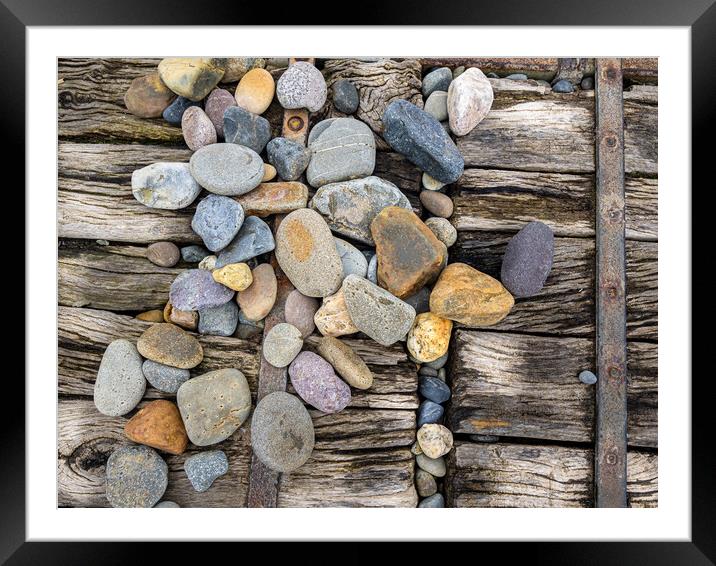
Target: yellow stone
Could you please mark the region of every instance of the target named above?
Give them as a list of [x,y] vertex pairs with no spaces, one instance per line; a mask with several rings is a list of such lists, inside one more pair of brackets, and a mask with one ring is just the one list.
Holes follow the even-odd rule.
[[452,328],[453,324],[451,320],[438,316],[430,312],[426,312],[417,315],[407,337],[407,346],[410,353],[414,358],[424,363],[431,362],[441,357],[447,352],[450,340]]
[[314,322],[319,332],[324,336],[338,337],[339,336],[357,333],[358,329],[353,322],[349,314],[342,288],[338,292],[327,297],[323,298],[322,305],[316,312],[314,316]]
[[155,309],[138,314],[135,318],[143,321],[150,322],[154,323],[165,322],[162,310]]
[[237,87],[235,94],[235,98],[238,106],[255,114],[259,115],[266,111],[270,105],[273,99],[275,91],[275,83],[271,74],[263,68],[256,68],[247,72],[241,79]]
[[237,263],[227,265],[221,268],[212,271],[212,275],[215,281],[228,287],[236,291],[243,291],[249,287],[253,281],[251,270],[246,263]]
[[277,172],[274,166],[270,164],[264,163],[264,174],[261,182],[264,183],[269,181],[275,178]]

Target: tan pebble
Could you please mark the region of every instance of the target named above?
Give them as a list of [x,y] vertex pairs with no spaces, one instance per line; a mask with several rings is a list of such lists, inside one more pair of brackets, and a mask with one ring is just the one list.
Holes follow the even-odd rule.
[[276,300],[277,292],[277,280],[273,266],[267,263],[258,265],[252,272],[252,284],[247,288],[237,294],[237,302],[243,314],[246,319],[255,322],[261,320],[267,316],[273,307]]
[[197,339],[180,328],[172,324],[160,323],[151,326],[140,336],[137,342],[137,349],[143,357],[159,363],[183,369],[190,369],[197,366],[203,360],[203,348]]
[[237,87],[235,95],[236,101],[238,106],[258,115],[266,111],[270,105],[273,99],[275,91],[275,83],[271,74],[264,69],[256,68],[247,72],[241,79]]
[[264,163],[264,174],[262,179],[262,183],[268,182],[275,178],[276,174],[277,174],[276,170],[274,166],[270,164]]
[[422,181],[423,187],[427,190],[436,191],[444,187],[446,184],[436,180],[426,173],[423,173],[422,177]]
[[327,361],[331,364],[336,371],[350,386],[363,390],[370,388],[373,382],[373,376],[367,365],[350,346],[334,337],[326,336],[319,340],[318,349],[318,353]]
[[314,321],[317,329],[322,335],[335,337],[357,333],[358,329],[353,322],[349,314],[346,304],[342,288],[338,292],[333,295],[324,298],[321,306],[316,313],[314,317]]
[[150,118],[161,117],[165,108],[169,106],[176,96],[170,89],[165,86],[156,72],[149,75],[138,77],[133,80],[124,96],[124,103],[130,113],[143,118]]
[[449,344],[453,324],[451,320],[440,317],[430,312],[418,314],[408,334],[407,341],[407,346],[410,353],[414,358],[424,363],[431,362],[441,357],[447,352]]
[[453,443],[453,436],[449,429],[442,425],[438,424],[425,424],[418,430],[417,437],[418,442],[425,456],[429,458],[436,459],[447,454],[452,449]]
[[180,250],[174,243],[164,241],[166,242],[156,242],[148,246],[146,254],[147,259],[156,265],[163,267],[172,267],[178,263],[180,259]]
[[147,311],[136,315],[136,319],[148,322],[156,323],[160,322],[164,322],[164,318],[163,311],[158,309]]
[[274,214],[285,214],[307,206],[308,196],[308,187],[300,182],[272,182],[259,184],[256,188],[236,199],[243,209],[247,216],[265,217]]
[[253,280],[251,270],[246,263],[234,263],[212,271],[212,275],[215,281],[235,291],[243,291],[249,287]]

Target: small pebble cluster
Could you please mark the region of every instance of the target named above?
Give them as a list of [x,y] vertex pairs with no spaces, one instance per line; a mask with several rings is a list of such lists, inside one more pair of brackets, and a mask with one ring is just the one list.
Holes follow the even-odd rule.
[[[110,343],[105,353],[95,383],[95,403],[101,414],[125,416],[143,399],[147,384],[176,397],[176,403],[165,399],[149,402],[127,421],[124,434],[136,444],[115,450],[107,462],[107,498],[112,506],[177,506],[161,499],[168,484],[167,464],[155,450],[182,455],[188,446],[209,447],[230,438],[252,413],[252,399],[247,380],[239,368],[224,368],[193,377],[190,371],[203,361],[203,349],[191,330],[201,335],[249,337],[263,331],[264,321],[276,304],[278,283],[269,252],[295,289],[285,298],[284,321],[269,328],[262,345],[263,360],[275,368],[286,368],[294,392],[269,393],[253,408],[251,435],[252,452],[270,469],[288,474],[309,460],[315,443],[313,423],[306,404],[324,413],[340,412],[351,403],[352,389],[370,389],[374,376],[359,355],[340,337],[360,333],[385,346],[404,341],[410,359],[419,365],[419,392],[422,398],[417,417],[415,481],[421,507],[444,507],[437,483],[446,473],[445,457],[453,447],[453,434],[441,423],[451,392],[446,382],[446,366],[453,324],[485,328],[506,318],[517,298],[535,296],[543,287],[552,266],[554,242],[551,228],[540,222],[531,222],[509,241],[504,256],[500,281],[464,263],[448,263],[448,251],[458,236],[449,220],[454,206],[446,191],[463,173],[464,161],[452,137],[469,134],[489,113],[493,100],[492,84],[479,68],[433,68],[422,78],[423,109],[401,98],[388,104],[382,116],[384,140],[423,172],[420,202],[432,216],[421,220],[399,187],[375,175],[376,141],[368,125],[351,116],[368,95],[344,78],[328,86],[321,72],[311,63],[248,58],[170,58],[162,60],[155,74],[135,79],[124,97],[128,110],[139,117],[160,117],[181,128],[187,145],[193,152],[188,163],[153,163],[132,173],[132,194],[145,207],[172,210],[185,208],[207,191],[196,207],[190,226],[204,243],[180,248],[168,241],[149,245],[146,258],[166,268],[182,261],[199,265],[183,272],[172,282],[166,309],[141,313],[136,318],[153,323],[134,343],[123,338]],[[345,116],[324,119],[311,127],[306,146],[283,137],[271,138],[270,122],[262,116],[275,97],[284,109],[321,110],[327,102]],[[231,467],[226,454],[219,449],[197,451],[183,461],[186,474],[196,492],[204,492]],[[239,81],[234,94],[218,85]],[[286,67],[277,82],[268,69]],[[316,330],[321,337],[309,348],[306,340]],[[285,215],[279,224],[266,219],[273,215]]]

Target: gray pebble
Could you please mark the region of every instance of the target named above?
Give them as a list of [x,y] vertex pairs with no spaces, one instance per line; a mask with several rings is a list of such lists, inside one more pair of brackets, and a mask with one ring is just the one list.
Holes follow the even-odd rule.
[[441,122],[448,120],[447,100],[448,96],[446,91],[435,91],[427,99],[424,106],[424,110],[431,115],[437,120]]
[[215,252],[220,251],[228,245],[237,234],[244,220],[244,212],[242,206],[234,200],[228,197],[216,195],[210,195],[199,202],[191,224],[192,230],[200,236],[209,250]]
[[122,447],[114,451],[107,460],[106,469],[106,497],[112,507],[119,508],[125,508],[138,507],[151,508],[161,499],[168,485],[168,466],[155,450],[147,446],[132,445]]
[[184,464],[184,470],[194,489],[198,492],[206,492],[216,479],[228,472],[228,462],[225,452],[218,450],[199,452],[187,458]]
[[428,365],[424,365],[419,369],[418,374],[421,376],[433,377],[437,377],[438,372],[439,371],[435,369],[427,366]]
[[442,243],[449,247],[450,247],[457,241],[457,230],[446,218],[438,217],[431,217],[426,220],[425,224]]
[[589,76],[583,78],[580,84],[580,88],[583,90],[593,90],[594,88],[594,78],[593,76]]
[[505,77],[506,79],[513,80],[527,80],[528,78],[526,74],[520,73],[515,73]]
[[360,277],[365,277],[368,269],[368,263],[364,255],[354,246],[348,242],[334,236],[335,245],[342,262],[344,277],[349,275],[354,274]]
[[280,368],[288,366],[299,353],[303,345],[303,339],[300,331],[293,325],[286,323],[279,323],[272,328],[265,336],[262,350],[264,359],[274,367]]
[[279,177],[285,181],[293,181],[298,179],[307,168],[311,159],[311,150],[296,142],[282,137],[277,137],[270,141],[266,148],[269,163],[275,167]]
[[233,263],[241,263],[262,254],[274,250],[275,244],[273,234],[269,226],[261,219],[255,216],[248,216],[245,219],[239,231],[230,244],[219,253],[215,267],[220,268]]
[[228,196],[237,196],[248,192],[260,184],[264,174],[264,164],[260,156],[250,148],[232,143],[216,143],[202,147],[191,156],[190,163],[191,174],[196,181],[207,190],[216,194]]
[[190,378],[190,371],[186,369],[177,368],[169,366],[150,360],[145,360],[142,366],[143,373],[147,381],[155,388],[164,392],[175,394],[181,385]]
[[574,87],[571,82],[565,79],[562,79],[555,83],[552,87],[553,92],[560,93],[570,93],[574,91]]
[[470,439],[476,442],[485,443],[494,443],[499,441],[499,436],[479,434],[474,434],[470,435]]
[[199,310],[199,317],[198,330],[199,334],[206,335],[223,336],[225,337],[232,336],[236,329],[238,323],[239,313],[239,308],[235,301],[230,301],[222,305]]
[[352,114],[358,109],[359,103],[359,96],[356,88],[353,83],[345,79],[341,79],[333,85],[333,103],[336,109],[346,114]]
[[100,413],[110,416],[121,416],[134,409],[142,398],[146,388],[146,382],[142,369],[142,359],[135,344],[125,339],[118,339],[109,344],[102,357],[94,387],[94,402]]
[[428,497],[435,494],[437,491],[437,484],[434,476],[423,470],[418,468],[415,474],[415,484],[419,497]]
[[197,263],[201,261],[208,256],[211,255],[210,252],[201,246],[197,245],[189,245],[191,246],[182,247],[180,251],[183,260],[188,263]]
[[425,398],[438,404],[443,403],[449,399],[451,395],[450,388],[442,381],[435,377],[421,376],[419,379],[419,393]]
[[444,382],[446,381],[446,372],[445,368],[440,368],[438,371],[437,377]]
[[426,74],[422,82],[422,93],[424,98],[426,99],[435,91],[447,91],[453,79],[452,72],[448,67],[440,67]]
[[226,142],[236,144],[250,148],[257,153],[261,153],[271,138],[271,124],[264,118],[238,106],[232,106],[226,109],[223,118],[223,129]]
[[368,280],[377,286],[377,255],[374,253],[370,260],[368,265],[367,276]]
[[172,501],[166,500],[158,503],[153,507],[156,508],[180,508],[180,506],[176,503]]
[[544,223],[537,221],[532,221],[525,226],[514,236],[510,240],[505,250],[501,268],[501,282],[512,294],[516,298],[520,298],[533,296],[540,292],[552,268],[554,249],[554,236],[552,230]]
[[416,456],[416,462],[418,467],[436,477],[444,477],[446,473],[446,463],[443,457],[437,458],[435,459],[427,457],[426,455],[421,453]]
[[597,381],[597,376],[590,371],[586,370],[580,372],[579,379],[583,384],[590,385],[594,385]]
[[189,164],[183,163],[170,163],[162,162],[152,164],[134,171],[131,178],[132,193],[136,200],[148,207],[169,210],[175,210],[187,207],[194,201],[201,191],[201,186],[192,176]]
[[419,428],[423,425],[426,424],[438,423],[444,414],[444,408],[440,405],[429,400],[425,400],[420,403],[417,415],[417,428]]
[[194,311],[222,305],[234,298],[234,291],[215,281],[211,272],[199,269],[190,269],[179,274],[171,284],[169,294],[170,302],[175,309],[186,311]]
[[440,369],[446,364],[448,357],[448,353],[445,353],[444,355],[437,359],[431,362],[428,362],[424,364],[425,366],[439,370]]
[[443,495],[439,493],[433,495],[424,499],[419,503],[418,508],[444,508],[445,506]]

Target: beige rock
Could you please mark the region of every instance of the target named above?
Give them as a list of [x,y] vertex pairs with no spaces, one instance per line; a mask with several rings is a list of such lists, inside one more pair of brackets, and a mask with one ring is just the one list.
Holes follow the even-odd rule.
[[324,298],[321,306],[314,316],[314,320],[317,330],[324,336],[330,336],[335,337],[357,333],[358,329],[354,324],[348,312],[343,291],[341,288],[336,294]]
[[410,353],[414,358],[424,363],[431,362],[441,357],[447,352],[450,340],[452,328],[453,324],[451,320],[440,317],[430,312],[418,314],[408,334],[407,341],[407,346]]
[[255,114],[259,115],[266,111],[272,102],[275,91],[275,83],[271,74],[263,68],[254,68],[247,72],[241,79],[236,89],[235,98],[238,106]]
[[137,342],[137,349],[143,357],[159,363],[183,369],[190,369],[198,365],[203,360],[203,348],[197,339],[177,326],[164,323],[159,323],[151,326],[140,336]]
[[438,424],[424,424],[417,433],[417,439],[424,455],[429,458],[436,459],[446,455],[453,448],[453,436],[449,429],[442,425]]
[[262,178],[262,183],[265,183],[275,178],[277,172],[274,166],[270,164],[264,163],[264,175]]
[[250,286],[237,294],[237,301],[241,311],[246,319],[255,322],[261,320],[267,316],[273,307],[276,300],[277,292],[277,281],[273,266],[269,264],[260,264],[253,270],[252,275],[253,280]]
[[251,269],[246,263],[233,263],[212,271],[212,276],[215,281],[235,291],[243,291],[249,287],[253,280]]
[[217,255],[208,255],[198,263],[198,268],[203,270],[212,271],[215,269],[215,265],[217,261]]
[[319,340],[317,351],[322,357],[331,364],[338,374],[350,385],[358,389],[364,390],[370,388],[373,382],[373,376],[367,365],[355,352],[350,346],[334,337],[329,336],[325,336]]
[[157,309],[139,313],[135,318],[143,321],[155,323],[161,322],[165,322],[163,312],[164,311]]
[[444,187],[445,183],[438,181],[426,173],[423,173],[422,178],[422,183],[423,187],[427,190],[433,191],[437,191]]
[[448,112],[450,129],[456,136],[464,136],[474,129],[487,115],[491,108],[494,98],[492,87],[490,81],[479,68],[469,68],[451,82],[448,91]]
[[203,57],[172,57],[163,59],[158,66],[159,75],[164,84],[172,91],[193,101],[199,101],[206,97],[224,75],[225,60]]

